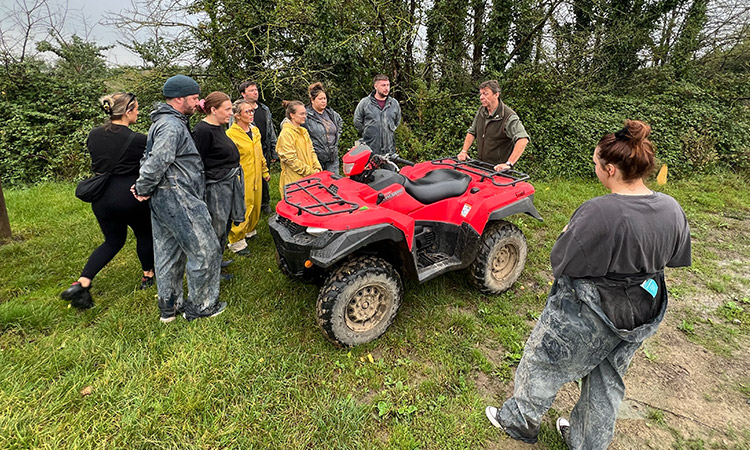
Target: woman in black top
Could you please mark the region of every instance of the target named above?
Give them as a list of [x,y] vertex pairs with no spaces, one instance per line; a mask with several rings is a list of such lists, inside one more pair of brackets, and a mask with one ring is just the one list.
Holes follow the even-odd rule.
[[243,223],[245,214],[244,195],[244,187],[239,152],[235,144],[227,135],[224,127],[229,121],[232,114],[232,104],[229,96],[221,92],[212,92],[202,101],[201,109],[208,115],[193,128],[192,135],[197,149],[203,160],[206,182],[206,202],[212,221],[212,225],[222,249],[226,246],[231,222]]
[[[91,131],[86,142],[92,161],[92,171],[96,173],[106,172],[111,168],[105,192],[100,199],[92,203],[92,208],[106,240],[90,256],[77,282],[61,294],[62,298],[71,301],[72,306],[82,309],[93,307],[93,302],[90,293],[91,281],[96,275],[120,250],[125,244],[128,226],[132,229],[137,241],[137,254],[142,266],[143,274],[141,281],[141,289],[153,285],[154,269],[153,243],[151,229],[150,209],[148,203],[137,201],[130,192],[130,186],[134,184],[139,172],[139,163],[146,146],[146,135],[129,130],[129,126],[136,122],[139,112],[137,99],[133,93],[117,93],[103,97],[99,100],[102,108],[109,117],[108,123]],[[118,162],[112,160],[119,156]]]

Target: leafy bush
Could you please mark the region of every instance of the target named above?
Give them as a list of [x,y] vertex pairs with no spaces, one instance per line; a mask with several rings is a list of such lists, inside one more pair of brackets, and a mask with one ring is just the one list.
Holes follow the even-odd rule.
[[[532,139],[518,167],[538,178],[561,177],[594,177],[590,159],[594,148],[603,134],[620,130],[625,119],[643,120],[652,126],[651,138],[655,145],[658,160],[669,165],[671,176],[683,177],[692,173],[730,167],[743,172],[750,172],[750,108],[721,97],[722,92],[710,92],[689,83],[644,83],[645,89],[616,93],[599,90],[567,89],[554,79],[528,73],[506,84],[510,86],[502,96],[503,100],[518,113]],[[410,115],[408,127],[401,126],[397,135],[402,150],[412,158],[425,159],[455,155],[459,150],[479,104],[476,94],[453,95],[424,87],[418,94]]]
[[[503,74],[490,74],[487,78],[501,79],[503,100],[519,114],[532,140],[518,166],[537,179],[557,177],[594,177],[590,156],[603,133],[617,131],[625,119],[641,119],[651,124],[659,162],[669,164],[671,177],[684,177],[693,173],[729,168],[746,173],[750,172],[750,109],[747,103],[748,75],[725,76],[720,83],[713,78],[700,85],[684,81],[676,82],[674,74],[668,70],[643,70],[623,89],[571,86],[553,73],[520,67]],[[236,89],[202,73],[202,69],[166,68],[144,71],[133,68],[109,69],[105,68],[95,45],[77,40],[78,48],[60,50],[47,43],[62,58],[55,65],[32,59],[2,68],[6,76],[0,76],[1,99],[0,120],[0,176],[7,185],[27,184],[42,180],[79,179],[89,174],[89,158],[84,146],[88,131],[105,121],[96,99],[107,92],[126,91],[137,93],[142,115],[133,128],[145,133],[150,125],[148,115],[154,102],[161,100],[161,86],[166,78],[178,72],[189,73],[199,81],[205,93],[215,89],[237,96]],[[477,92],[454,92],[439,85],[416,80],[406,92],[395,91],[402,99],[403,122],[396,132],[397,146],[402,156],[417,161],[456,155],[462,146],[466,133],[480,104]],[[341,153],[349,149],[358,136],[352,125],[352,116],[358,97],[366,94],[341,90],[336,83],[330,83],[333,106],[344,118],[345,127],[340,144]],[[271,107],[277,126],[283,116],[280,99],[304,97],[304,86],[300,84],[262,100]]]
[[103,93],[101,86],[91,81],[66,77],[39,61],[29,61],[15,66],[14,76],[3,79],[2,86],[4,108],[0,108],[0,174],[9,184],[30,183],[43,180],[74,178],[87,169],[88,157],[84,150],[84,143],[89,130],[93,127],[101,113],[95,100]]

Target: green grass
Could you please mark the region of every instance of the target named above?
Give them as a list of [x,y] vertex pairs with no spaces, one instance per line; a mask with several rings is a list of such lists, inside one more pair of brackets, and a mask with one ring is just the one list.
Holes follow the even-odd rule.
[[[537,183],[535,202],[546,222],[540,223],[528,217],[513,217],[528,238],[529,254],[526,270],[513,288],[499,296],[485,296],[470,286],[464,272],[450,274],[421,285],[409,281],[397,320],[380,340],[349,350],[336,349],[324,339],[315,322],[316,287],[289,282],[276,268],[272,242],[264,218],[257,238],[250,242],[251,258],[239,259],[229,268],[236,278],[222,285],[221,298],[230,304],[226,313],[214,319],[160,325],[154,290],[137,291],[140,273],[132,235],[125,248],[94,280],[92,291],[97,307],[84,313],[68,308],[58,295],[75,279],[90,253],[102,240],[90,207],[73,197],[73,184],[42,184],[26,189],[8,189],[5,193],[15,239],[0,246],[0,443],[2,449],[50,448],[207,449],[219,448],[434,449],[474,449],[507,439],[487,424],[483,410],[487,403],[501,404],[505,394],[479,385],[478,377],[493,380],[493,386],[509,386],[525,340],[545,302],[550,280],[549,253],[557,236],[578,204],[606,191],[594,181],[559,180]],[[722,273],[716,263],[737,254],[739,268],[748,260],[747,248],[712,234],[717,229],[727,233],[733,220],[750,217],[750,200],[745,181],[728,174],[720,180],[706,177],[667,185],[663,190],[678,199],[687,211],[695,234],[694,253],[697,270],[668,271],[673,298],[705,290],[730,296],[748,288],[739,273]],[[684,320],[708,348],[720,339],[719,352],[731,351],[731,332],[715,337],[715,329],[747,333],[747,300],[723,304],[711,324],[696,313]],[[550,416],[543,425],[539,448],[563,449]]]

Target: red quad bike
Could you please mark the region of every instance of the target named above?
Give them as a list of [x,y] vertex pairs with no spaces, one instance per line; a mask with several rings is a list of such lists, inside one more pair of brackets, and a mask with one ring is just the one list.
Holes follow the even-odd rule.
[[[446,158],[415,164],[393,155],[374,155],[368,146],[361,144],[351,149],[343,158],[344,178],[326,171],[314,174],[285,186],[284,200],[277,205],[276,214],[269,219],[270,230],[276,245],[279,267],[285,275],[309,283],[322,284],[317,302],[317,320],[326,337],[338,346],[351,346],[372,341],[384,333],[394,319],[404,294],[402,277],[407,277],[424,282],[447,272],[467,268],[473,283],[484,293],[497,294],[510,288],[523,270],[527,254],[526,240],[520,229],[503,219],[514,214],[525,213],[542,220],[533,203],[534,187],[526,182],[528,175],[513,170],[495,171],[492,165],[481,161]],[[400,170],[396,163],[407,166]]]

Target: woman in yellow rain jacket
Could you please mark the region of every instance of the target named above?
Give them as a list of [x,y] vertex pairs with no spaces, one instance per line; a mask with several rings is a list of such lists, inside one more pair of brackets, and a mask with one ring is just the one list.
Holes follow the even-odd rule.
[[279,188],[283,200],[284,194],[284,185],[315,173],[320,172],[322,168],[313,149],[312,141],[307,130],[300,126],[306,121],[306,110],[303,103],[295,100],[288,103],[286,107],[286,116],[288,120],[282,124],[282,129],[278,137],[276,148],[281,164],[281,172]]
[[249,254],[245,237],[253,237],[256,233],[256,227],[260,217],[260,210],[262,190],[261,177],[267,181],[271,178],[262,151],[260,132],[258,128],[252,124],[254,119],[254,108],[242,98],[233,103],[234,124],[226,131],[227,136],[233,141],[239,150],[240,158],[240,164],[244,172],[246,213],[244,222],[239,225],[232,225],[229,235],[229,249],[238,254],[243,255]]

